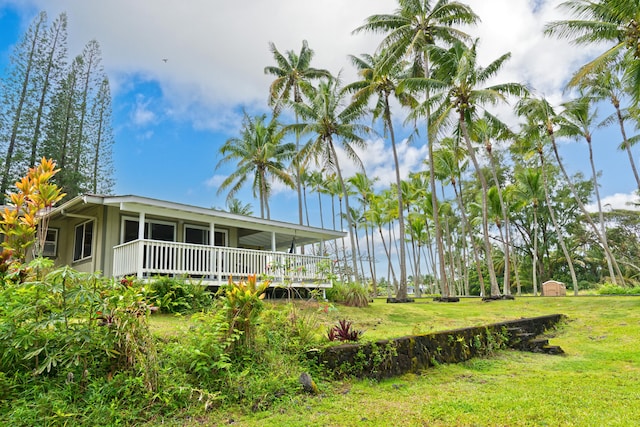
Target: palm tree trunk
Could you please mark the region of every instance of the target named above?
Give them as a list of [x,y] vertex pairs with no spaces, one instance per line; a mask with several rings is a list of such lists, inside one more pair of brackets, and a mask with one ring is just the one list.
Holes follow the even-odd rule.
[[344,194],[345,206],[347,214],[347,220],[349,227],[349,234],[351,242],[352,254],[352,264],[354,280],[358,281],[359,279],[356,256],[355,257],[356,245],[354,235],[355,225],[351,216],[350,211],[349,200],[347,188],[343,179],[341,170],[339,165],[338,158],[333,142],[330,138],[329,143],[332,157],[335,161],[335,166],[343,194]]
[[488,217],[487,198],[488,186],[477,159],[475,155],[475,150],[471,142],[465,120],[463,111],[461,111],[459,121],[460,126],[467,146],[467,150],[476,170],[478,178],[481,184],[482,190],[482,217],[483,237],[485,249],[485,254],[491,287],[491,296],[499,296],[500,292],[492,257],[492,246],[489,238],[488,223]]
[[[592,143],[590,135],[584,139],[586,139],[588,145],[590,164],[592,172],[592,176],[598,209],[600,228],[603,240],[608,245],[606,230],[599,189],[597,178],[597,174],[594,162],[593,156]],[[611,260],[608,257],[607,260],[610,276],[612,279],[614,284],[616,284],[614,272],[612,263],[616,261],[614,256]],[[624,277],[620,276],[620,280],[624,281]]]
[[404,242],[405,231],[404,212],[404,208],[398,157],[393,126],[391,118],[388,97],[386,93],[384,99],[385,105],[384,118],[387,124],[391,141],[393,155],[394,159],[395,173],[397,188],[398,224],[399,222],[399,237],[401,240],[399,255],[399,265],[400,275],[399,290],[395,300],[406,301],[407,297],[407,283],[406,260],[406,254]]
[[490,148],[485,151],[487,151],[490,161],[493,180],[494,180],[500,204],[502,217],[504,225],[505,233],[504,239],[505,265],[503,291],[505,295],[511,294],[510,287],[510,236],[509,220],[501,186],[497,176],[496,169],[495,159]]
[[[554,134],[551,130],[550,137],[555,157],[576,201],[585,218],[593,230],[604,249],[607,262],[609,266],[612,280],[616,284],[615,274],[613,274],[613,267],[618,268],[618,274],[622,281],[624,280],[622,275],[608,245],[606,240],[593,221],[590,214],[587,212],[586,208],[578,196],[577,190],[570,179],[562,161],[559,154]],[[577,296],[577,288],[575,292]]]
[[393,279],[394,284],[397,280],[391,259],[391,255],[384,238],[384,234],[382,230],[382,228],[380,224],[378,224],[378,229],[386,256],[389,261],[388,264],[389,268],[389,272],[390,272]]
[[456,186],[455,180],[452,180],[452,184],[456,198],[460,211],[464,229],[468,230],[472,247],[473,254],[477,273],[480,286],[480,296],[483,297],[485,296],[485,285],[482,272],[481,261],[479,257],[479,250],[473,237],[472,232],[464,206],[461,195]]
[[623,137],[623,144],[626,151],[628,155],[629,161],[639,190],[640,192],[640,177],[637,170],[633,157],[628,139],[626,133],[624,125],[624,119],[617,100],[612,98],[611,101],[615,108],[622,137]]
[[574,292],[577,296],[578,290],[578,284],[572,260],[566,246],[562,231],[557,222],[554,210],[551,203],[548,190],[548,185],[543,152],[539,149],[539,153],[541,161],[541,165],[543,181],[543,186],[545,195],[545,199],[556,234],[569,268]]

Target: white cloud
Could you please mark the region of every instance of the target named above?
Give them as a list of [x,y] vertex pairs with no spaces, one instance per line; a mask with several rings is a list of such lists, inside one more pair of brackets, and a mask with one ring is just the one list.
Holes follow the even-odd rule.
[[[601,199],[601,204],[603,211],[607,211],[613,209],[640,210],[640,206],[635,205],[640,202],[638,196],[634,193],[628,194],[618,193],[614,194]],[[597,203],[591,204],[586,206],[588,212],[597,212]]]
[[157,122],[157,117],[155,113],[149,109],[149,105],[151,104],[151,100],[145,99],[143,95],[138,95],[133,109],[130,114],[131,121],[134,126],[141,127],[148,126],[153,124]]
[[[312,66],[328,69],[335,74],[344,69],[343,78],[348,82],[355,75],[347,59],[348,54],[372,53],[381,39],[380,35],[363,33],[353,36],[352,31],[363,23],[372,14],[393,12],[398,6],[395,0],[319,0],[315,1],[285,0],[274,1],[246,0],[241,3],[198,0],[179,2],[168,0],[112,0],[107,2],[96,0],[29,0],[19,4],[24,7],[35,6],[48,11],[52,18],[62,11],[66,11],[69,18],[69,52],[80,52],[87,40],[96,39],[102,46],[104,67],[116,83],[133,76],[160,83],[166,105],[171,105],[173,113],[195,118],[201,126],[221,127],[227,122],[204,119],[239,105],[266,107],[267,89],[272,77],[263,74],[263,67],[274,64],[267,42],[273,41],[280,51],[299,50],[305,38],[316,53]],[[560,0],[545,1],[539,5],[536,13],[531,11],[530,2],[507,0],[468,0],[469,4],[483,20],[477,27],[465,28],[473,37],[480,37],[479,64],[485,64],[510,51],[513,57],[505,68],[501,81],[529,82],[547,96],[559,94],[563,83],[588,52],[542,34],[544,24],[561,16],[556,8]]]
[[226,176],[224,175],[216,174],[206,180],[205,184],[207,187],[217,189],[222,183],[226,178]]

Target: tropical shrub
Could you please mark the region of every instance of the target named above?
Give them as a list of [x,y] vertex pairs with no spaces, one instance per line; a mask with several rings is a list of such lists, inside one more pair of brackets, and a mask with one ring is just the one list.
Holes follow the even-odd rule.
[[358,341],[364,332],[361,330],[355,330],[351,321],[344,319],[338,321],[338,325],[331,326],[327,332],[327,338],[331,341],[350,341],[354,342]]
[[260,313],[263,308],[263,300],[270,283],[267,279],[258,285],[256,275],[250,275],[246,281],[234,282],[231,279],[228,284],[220,290],[222,306],[228,323],[230,332],[241,334],[241,340],[243,347],[247,348],[252,346],[254,339],[254,334]]
[[623,287],[611,284],[612,283],[606,283],[597,289],[597,293],[601,295],[627,295],[640,294],[640,287]]
[[344,304],[348,306],[357,307],[364,307],[368,306],[370,297],[367,288],[358,283],[348,283],[346,291],[344,297]]
[[327,290],[327,299],[330,301],[344,304],[348,306],[357,307],[367,307],[370,299],[368,288],[358,283],[352,282],[334,282],[333,287]]
[[0,372],[26,372],[85,383],[88,377],[111,377],[114,372],[130,370],[144,374],[146,386],[150,389],[155,389],[155,355],[153,343],[146,322],[148,308],[140,288],[125,288],[113,281],[64,267],[50,271],[51,261],[38,258],[22,271],[30,272],[21,283],[5,283],[0,295]]
[[207,290],[205,286],[198,283],[193,283],[185,279],[162,276],[154,277],[154,279],[149,286],[149,300],[164,313],[177,313],[196,312],[211,307],[213,300],[211,293]]
[[11,261],[21,263],[25,261],[29,247],[35,246],[34,255],[41,256],[48,226],[48,217],[40,214],[51,208],[65,196],[61,189],[50,181],[59,170],[55,168],[56,164],[53,160],[49,160],[43,157],[38,165],[30,168],[25,176],[19,181],[15,183],[18,192],[8,194],[9,203],[0,213],[0,230],[4,236],[2,246],[8,250],[4,262]]

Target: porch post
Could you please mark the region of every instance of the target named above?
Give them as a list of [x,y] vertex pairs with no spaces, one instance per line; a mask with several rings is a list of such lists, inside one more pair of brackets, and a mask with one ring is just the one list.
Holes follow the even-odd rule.
[[140,211],[138,222],[139,222],[138,235],[138,255],[137,278],[141,280],[143,276],[144,256],[144,241],[145,219],[145,213]]
[[210,243],[209,243],[212,248],[211,252],[211,257],[210,261],[211,269],[211,280],[215,276],[220,283],[221,279],[220,273],[221,267],[221,257],[219,253],[216,248],[213,248],[215,245],[215,223],[210,221],[210,233],[209,237]]
[[271,244],[272,248],[271,249],[274,254],[273,256],[274,258],[274,262],[278,267],[279,272],[280,270],[280,278],[279,278],[282,284],[284,284],[284,271],[285,267],[284,262],[285,261],[283,258],[276,254],[276,235],[275,231],[272,231],[271,236],[271,240],[272,240]]

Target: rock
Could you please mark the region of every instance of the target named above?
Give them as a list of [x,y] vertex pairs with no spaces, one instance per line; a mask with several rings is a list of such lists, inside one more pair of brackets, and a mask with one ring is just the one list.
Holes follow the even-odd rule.
[[305,372],[300,375],[299,380],[299,381],[302,386],[304,391],[307,393],[315,395],[319,392],[318,388],[315,382],[312,378],[308,373]]

